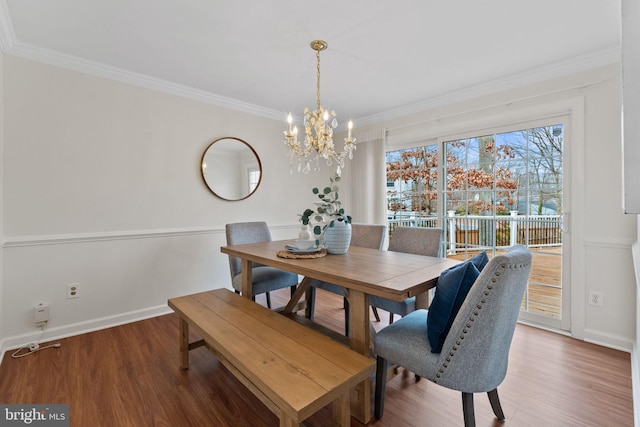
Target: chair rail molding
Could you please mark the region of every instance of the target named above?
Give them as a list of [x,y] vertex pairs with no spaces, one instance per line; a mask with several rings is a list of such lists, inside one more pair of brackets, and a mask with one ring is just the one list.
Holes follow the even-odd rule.
[[147,230],[140,230],[105,232],[87,233],[79,233],[62,235],[5,237],[3,244],[3,248],[66,244],[96,242],[103,241],[141,239],[192,235],[215,234],[224,234],[224,227],[194,227],[192,228],[169,229]]
[[[81,233],[58,235],[24,236],[5,237],[1,246],[4,248],[67,244],[95,242],[117,240],[124,240],[158,238],[208,234],[225,236],[224,224],[221,226],[212,226],[181,228],[146,230],[136,230],[105,232]],[[286,224],[284,225],[270,226],[270,229],[280,234],[290,235],[292,239],[296,236],[299,229],[299,224]],[[291,230],[295,230],[295,233],[291,234]]]

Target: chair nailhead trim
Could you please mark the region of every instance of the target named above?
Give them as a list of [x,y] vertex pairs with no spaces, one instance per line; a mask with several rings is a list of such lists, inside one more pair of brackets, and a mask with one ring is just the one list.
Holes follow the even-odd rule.
[[[461,343],[464,338],[464,334],[466,334],[471,327],[471,323],[467,323],[460,336],[460,339],[456,341],[456,344],[452,346],[452,351],[450,351],[446,361],[439,370],[435,377],[439,379],[445,368],[448,368],[448,364],[451,360]],[[472,322],[475,320],[475,316],[479,316],[479,311],[487,301],[484,297],[477,306],[477,310],[474,310],[473,315],[468,319]],[[504,269],[509,268],[521,268],[528,267],[531,263],[530,261],[529,263],[513,265],[503,264],[500,266]],[[486,290],[482,293],[486,296],[489,296],[490,292],[495,286],[491,285],[487,285]],[[497,282],[496,277],[501,276],[500,272],[496,271],[495,276],[491,280],[492,284]],[[435,379],[433,382],[438,383]]]

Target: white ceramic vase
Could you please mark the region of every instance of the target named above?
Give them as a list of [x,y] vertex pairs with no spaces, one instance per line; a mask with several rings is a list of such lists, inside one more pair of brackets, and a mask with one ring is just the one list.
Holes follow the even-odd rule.
[[351,239],[351,225],[343,217],[339,217],[334,222],[333,227],[327,227],[324,232],[324,243],[329,254],[343,254],[347,253]]
[[308,225],[301,225],[301,227],[298,238],[300,240],[313,240],[313,237],[310,230]]

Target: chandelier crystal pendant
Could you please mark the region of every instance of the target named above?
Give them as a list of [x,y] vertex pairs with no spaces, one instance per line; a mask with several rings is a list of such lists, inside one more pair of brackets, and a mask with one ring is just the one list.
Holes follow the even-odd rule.
[[318,171],[320,167],[320,158],[325,159],[328,166],[332,166],[334,160],[338,164],[336,173],[340,176],[345,164],[344,161],[347,156],[351,160],[356,147],[356,138],[352,138],[353,121],[349,120],[348,125],[348,134],[344,141],[344,146],[342,152],[336,152],[333,140],[333,131],[338,125],[335,111],[326,110],[320,101],[320,52],[328,47],[327,42],[320,40],[315,40],[310,43],[311,48],[316,51],[317,65],[317,105],[315,110],[311,111],[307,106],[304,110],[304,139],[302,143],[298,138],[298,128],[293,123],[293,118],[290,112],[287,118],[288,128],[284,132],[284,142],[288,149],[287,155],[290,159],[292,167],[291,172],[293,172],[293,162],[294,156],[298,156],[298,172],[310,173],[312,162],[314,166],[314,170]]

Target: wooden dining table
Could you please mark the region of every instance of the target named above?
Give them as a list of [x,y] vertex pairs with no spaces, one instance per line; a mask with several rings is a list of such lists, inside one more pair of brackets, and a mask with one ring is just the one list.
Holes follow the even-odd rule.
[[[284,250],[286,245],[294,245],[294,240],[283,240],[237,245],[221,246],[221,252],[242,259],[242,296],[252,299],[252,263],[258,263],[296,273],[304,277],[284,310],[285,315],[300,308],[298,302],[308,289],[311,278],[342,286],[349,301],[350,319],[349,344],[352,349],[364,355],[370,356],[371,341],[369,311],[369,295],[376,295],[398,301],[415,296],[417,308],[426,308],[428,304],[428,290],[434,287],[438,278],[443,271],[459,263],[457,260],[351,246],[346,254],[338,255],[330,255],[308,259],[284,258],[278,256],[278,252]],[[351,412],[353,417],[366,424],[371,420],[371,381],[363,381],[351,392]]]

